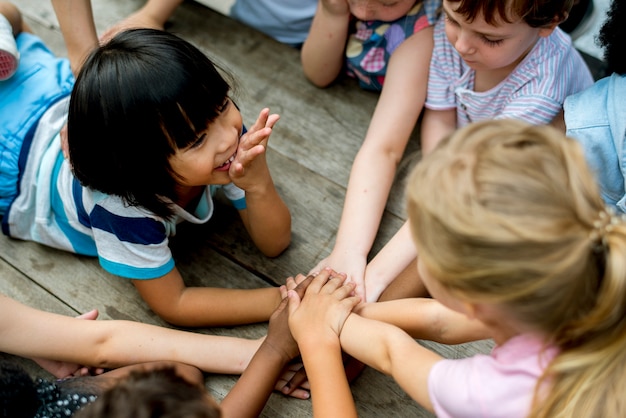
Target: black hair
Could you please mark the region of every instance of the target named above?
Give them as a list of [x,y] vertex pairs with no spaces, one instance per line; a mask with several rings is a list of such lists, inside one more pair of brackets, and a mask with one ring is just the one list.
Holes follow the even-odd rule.
[[52,382],[41,378],[34,380],[23,367],[9,360],[0,360],[0,416],[8,418],[60,418],[70,416],[86,405],[94,401],[101,392],[101,388],[97,383],[94,376],[83,376]]
[[173,214],[171,203],[176,200],[176,176],[168,160],[177,150],[187,148],[196,141],[199,133],[215,120],[228,97],[230,86],[223,71],[197,48],[174,34],[152,29],[134,29],[120,33],[109,42],[93,51],[82,66],[71,96],[68,123],[69,152],[74,174],[82,185],[107,194],[120,196],[130,205],[142,207],[166,219]]
[[626,74],[626,54],[624,54],[624,45],[626,42],[626,3],[622,0],[613,0],[607,13],[607,17],[600,30],[597,40],[600,46],[604,48],[604,59],[607,64],[607,69],[609,74],[614,72],[621,75]]
[[0,363],[0,416],[4,417],[19,418],[33,418],[38,409],[38,403],[37,392],[34,382],[30,376],[23,368],[7,360],[2,360]]

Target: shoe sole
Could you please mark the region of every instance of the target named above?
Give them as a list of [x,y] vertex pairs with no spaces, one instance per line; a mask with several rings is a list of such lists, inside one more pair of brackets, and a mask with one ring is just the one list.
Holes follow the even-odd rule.
[[4,50],[0,50],[0,81],[3,81],[9,78],[16,72],[18,65],[18,59],[12,54]]

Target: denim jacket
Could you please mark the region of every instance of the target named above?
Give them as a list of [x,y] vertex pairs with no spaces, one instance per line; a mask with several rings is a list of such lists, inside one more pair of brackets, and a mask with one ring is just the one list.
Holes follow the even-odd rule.
[[587,161],[597,177],[603,198],[607,204],[616,208],[619,212],[626,213],[626,75],[613,74],[596,82],[591,88],[566,98],[564,105],[565,122],[567,129],[567,135],[574,138],[580,142],[584,150]]

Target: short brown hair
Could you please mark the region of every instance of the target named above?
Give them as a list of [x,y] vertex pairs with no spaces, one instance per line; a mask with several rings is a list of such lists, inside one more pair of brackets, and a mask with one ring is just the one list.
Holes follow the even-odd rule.
[[202,388],[187,381],[178,375],[172,367],[167,367],[160,369],[131,373],[128,378],[108,390],[92,404],[79,411],[76,418],[103,418],[107,417],[126,418],[149,418],[153,417],[170,418],[221,418],[221,412],[217,405],[210,402],[207,394]]

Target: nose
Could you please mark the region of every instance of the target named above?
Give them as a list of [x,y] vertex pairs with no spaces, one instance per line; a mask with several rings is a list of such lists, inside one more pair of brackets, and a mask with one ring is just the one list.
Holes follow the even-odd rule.
[[472,41],[471,36],[466,32],[462,31],[458,31],[456,39],[454,45],[455,49],[462,55],[467,55],[472,54],[475,50]]

